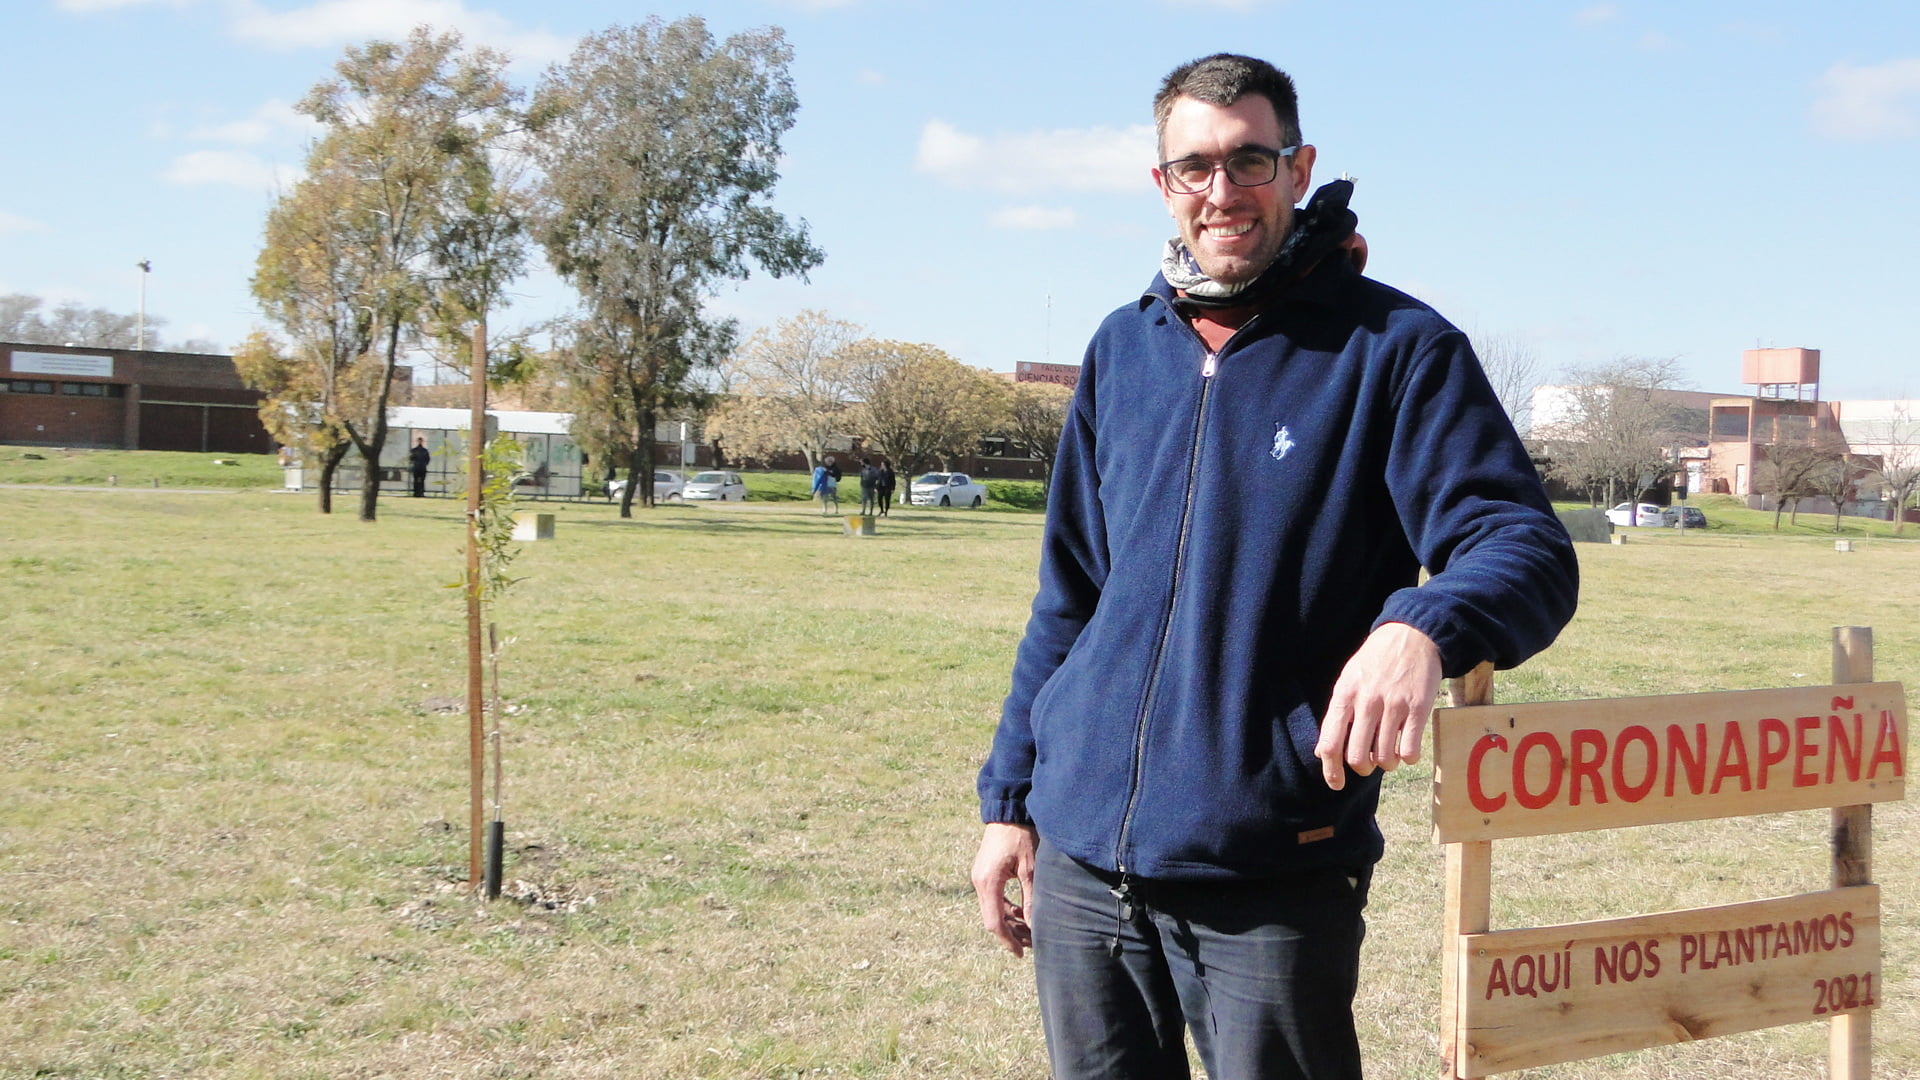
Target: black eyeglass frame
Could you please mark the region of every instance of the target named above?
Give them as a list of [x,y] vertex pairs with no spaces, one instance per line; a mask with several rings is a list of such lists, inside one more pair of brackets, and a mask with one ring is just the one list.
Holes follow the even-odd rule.
[[[1279,149],[1255,145],[1250,145],[1237,149],[1225,160],[1215,162],[1195,154],[1159,163],[1159,170],[1171,190],[1180,194],[1200,194],[1210,190],[1218,175],[1225,171],[1228,180],[1238,187],[1253,188],[1273,183],[1277,177],[1282,161],[1292,159],[1303,147],[1299,144]],[[1235,159],[1247,155],[1258,155],[1271,159],[1271,171],[1264,180],[1250,183],[1243,182],[1234,176],[1229,163]],[[1209,165],[1207,178],[1197,186],[1176,178],[1172,167],[1190,163]]]

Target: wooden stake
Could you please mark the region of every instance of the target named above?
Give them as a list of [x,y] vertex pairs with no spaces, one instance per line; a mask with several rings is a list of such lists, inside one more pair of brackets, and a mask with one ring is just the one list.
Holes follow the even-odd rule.
[[472,386],[468,449],[466,594],[467,598],[468,702],[470,757],[470,862],[468,888],[470,892],[482,888],[485,822],[484,813],[485,729],[486,711],[482,622],[480,526],[486,429],[487,326],[484,317],[476,323],[472,345]]
[[[1835,807],[1831,812],[1831,886],[1838,887],[1871,883],[1872,805]],[[1830,1025],[1829,1080],[1868,1080],[1871,1072],[1871,1010],[1835,1016]],[[1873,681],[1872,632],[1871,627],[1836,627],[1833,631],[1833,682],[1838,685]]]
[[[1445,889],[1443,923],[1443,974],[1441,1017],[1441,1048],[1444,1076],[1466,1077],[1471,1048],[1455,1041],[1462,1028],[1459,1017],[1465,956],[1461,955],[1461,935],[1490,931],[1490,889],[1492,841],[1470,841],[1445,845]],[[1449,706],[1493,705],[1493,664],[1484,662],[1462,677],[1448,682]]]

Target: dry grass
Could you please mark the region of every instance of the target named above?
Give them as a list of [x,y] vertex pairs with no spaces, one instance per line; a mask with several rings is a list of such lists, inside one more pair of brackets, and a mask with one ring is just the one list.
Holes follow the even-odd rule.
[[[873,540],[847,541],[803,505],[664,508],[621,523],[606,506],[561,505],[559,541],[529,547],[515,568],[529,577],[500,611],[507,655],[509,877],[532,903],[476,904],[451,887],[465,872],[465,717],[430,710],[462,686],[458,594],[438,587],[458,571],[456,506],[386,499],[379,525],[313,515],[307,500],[257,493],[197,496],[0,490],[8,661],[0,671],[0,1037],[0,1075],[71,1077],[1036,1077],[1044,1074],[1027,970],[983,941],[963,875],[976,832],[971,793],[1031,588],[1037,516],[899,511]],[[1588,577],[1582,615],[1555,651],[1502,681],[1510,699],[1824,682],[1828,625],[1875,625],[1881,676],[1920,686],[1920,547],[1879,543],[1848,556],[1814,544],[1705,536],[1582,551]],[[1794,814],[1755,822],[1497,845],[1497,926],[1800,892],[1823,884],[1824,819]],[[1389,859],[1377,879],[1361,1011],[1372,1076],[1434,1073],[1440,854],[1426,839],[1424,768],[1388,784]],[[1920,1076],[1920,1015],[1914,1011],[1920,815],[1907,803],[1878,813],[1879,877],[1886,894],[1887,1003],[1877,1017],[1879,1076]],[[1822,1029],[1807,1026],[1527,1074],[1536,1078],[1820,1076]]]

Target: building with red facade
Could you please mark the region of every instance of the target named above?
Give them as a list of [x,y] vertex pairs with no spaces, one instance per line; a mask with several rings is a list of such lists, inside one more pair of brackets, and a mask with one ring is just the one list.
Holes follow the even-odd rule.
[[276,449],[257,416],[262,394],[246,387],[228,356],[119,349],[103,349],[0,342],[0,442],[20,445],[265,454]]

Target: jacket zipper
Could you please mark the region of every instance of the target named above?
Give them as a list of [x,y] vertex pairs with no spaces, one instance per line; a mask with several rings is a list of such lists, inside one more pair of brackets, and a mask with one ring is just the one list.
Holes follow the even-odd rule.
[[1147,724],[1157,692],[1162,659],[1171,634],[1181,586],[1201,449],[1213,376],[1217,370],[1219,353],[1258,319],[1256,315],[1235,331],[1219,350],[1208,349],[1206,343],[1184,318],[1179,320],[1205,352],[1201,369],[1202,385],[1190,447],[1189,462],[1166,616],[1151,658],[1148,682],[1137,717],[1129,792],[1116,842],[1115,863],[1122,876],[1120,890],[1126,890],[1132,879],[1126,856],[1132,821],[1141,789]]

